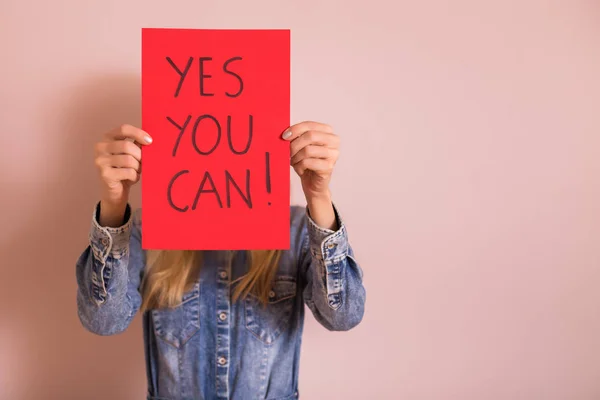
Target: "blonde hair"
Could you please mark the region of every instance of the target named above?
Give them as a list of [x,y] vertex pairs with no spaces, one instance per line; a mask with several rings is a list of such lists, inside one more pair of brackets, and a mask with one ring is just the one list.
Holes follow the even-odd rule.
[[[157,251],[147,251],[147,261],[142,283],[142,301],[141,310],[175,307],[180,304],[183,294],[193,286],[197,279],[202,262],[202,251],[197,251],[163,250]],[[248,254],[249,264],[248,273],[241,278],[233,293],[233,301],[251,294],[259,298],[262,303],[267,304],[272,282],[275,276],[281,252],[277,250],[250,250]]]

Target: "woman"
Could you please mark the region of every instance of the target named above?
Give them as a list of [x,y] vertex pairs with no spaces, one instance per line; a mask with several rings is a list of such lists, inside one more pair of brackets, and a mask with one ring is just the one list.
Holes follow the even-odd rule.
[[328,125],[314,122],[302,122],[287,129],[282,137],[290,143],[291,165],[300,177],[308,207],[293,206],[291,212],[291,249],[284,251],[145,251],[141,249],[141,211],[131,211],[128,201],[130,186],[139,180],[141,169],[141,146],[151,145],[151,136],[136,127],[125,125],[108,133],[96,147],[96,164],[101,175],[102,196],[94,211],[88,246],[77,262],[78,312],[81,322],[86,329],[101,336],[124,332],[138,311],[142,312],[148,385],[147,399],[243,399],[285,400],[298,398],[298,374],[305,303],[320,324],[332,331],[348,331],[363,319],[365,298],[361,269],[353,256],[345,227],[332,201],[329,186],[332,170],[339,153],[339,139]]

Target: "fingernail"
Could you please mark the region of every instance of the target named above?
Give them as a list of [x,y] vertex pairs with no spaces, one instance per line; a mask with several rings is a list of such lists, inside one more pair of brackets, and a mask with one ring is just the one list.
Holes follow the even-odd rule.
[[289,130],[287,130],[282,134],[282,138],[284,139],[288,139],[292,134],[293,133]]
[[147,144],[148,142],[148,144],[152,143],[152,138],[150,136],[146,135],[144,138]]

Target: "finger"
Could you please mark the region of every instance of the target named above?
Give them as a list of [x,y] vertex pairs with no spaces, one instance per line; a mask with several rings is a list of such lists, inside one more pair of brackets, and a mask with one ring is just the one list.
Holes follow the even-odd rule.
[[320,131],[307,131],[307,132],[298,137],[291,142],[290,149],[290,153],[292,157],[299,151],[303,148],[309,145],[318,145],[332,148],[336,148],[339,144],[339,139],[336,135],[332,133],[328,133]]
[[141,164],[136,158],[129,154],[121,154],[119,155],[112,155],[108,157],[110,166],[116,168],[130,168],[135,170],[139,172]]
[[141,169],[141,163],[136,159],[132,156],[127,154],[121,154],[119,155],[101,155],[96,158],[96,165],[101,168],[107,167],[118,168],[130,168],[135,170],[140,173]]
[[107,134],[107,138],[112,140],[116,140],[131,139],[140,144],[145,145],[152,143],[152,139],[150,135],[144,131],[138,128],[128,124],[124,124],[118,128],[111,131]]
[[[119,143],[124,141],[129,142],[133,144],[137,147],[141,149],[141,145],[136,142],[129,140],[118,140],[114,141],[110,139],[104,141],[96,143],[95,148],[94,147],[96,157],[103,155],[112,154],[111,152],[115,152],[120,155],[123,150],[118,146],[123,146],[114,144],[117,142]],[[129,145],[127,145],[126,149],[129,149],[136,154],[139,152]],[[141,152],[138,153],[141,155]]]
[[96,167],[103,168],[111,165],[109,160],[110,156],[105,154],[103,154],[96,156],[96,158],[94,159]]
[[307,145],[295,153],[290,160],[290,164],[293,165],[297,163],[306,158],[315,158],[326,159],[330,158],[334,159],[337,158],[337,150],[329,148],[324,146],[316,145]]
[[327,133],[333,133],[333,128],[326,124],[310,121],[305,121],[291,126],[283,133],[282,137],[287,140],[291,141],[308,131],[319,131]]
[[127,180],[131,181],[135,183],[139,180],[139,173],[135,170],[131,168],[116,168],[107,166],[102,169],[101,175],[103,179],[107,182],[123,181]]
[[108,154],[106,148],[109,142],[103,141],[95,144],[94,151],[95,149],[95,156],[97,157],[101,155]]
[[141,158],[142,154],[141,148],[134,143],[130,141],[124,140],[115,140],[107,143],[105,147],[106,154],[117,155],[121,154],[134,156],[133,157],[137,160],[141,162]]
[[316,172],[330,172],[333,168],[333,164],[330,160],[326,159],[310,158],[306,158],[301,161],[293,165],[294,170],[301,176],[308,170]]

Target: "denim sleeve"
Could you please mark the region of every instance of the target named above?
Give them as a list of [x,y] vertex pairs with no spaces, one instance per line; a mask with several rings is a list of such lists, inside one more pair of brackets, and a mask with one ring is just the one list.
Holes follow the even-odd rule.
[[139,212],[132,213],[128,204],[124,225],[114,228],[100,226],[98,222],[99,203],[95,209],[90,228],[88,245],[76,262],[77,294],[77,305],[79,318],[82,324],[87,330],[100,335],[111,335],[123,332],[128,327],[141,305],[141,296],[139,289],[144,262],[141,249],[140,222]]
[[363,271],[355,259],[353,250],[349,242],[346,228],[335,205],[333,205],[338,223],[338,231],[320,228],[310,216],[308,208],[305,209],[305,228],[303,232],[301,263],[301,270],[305,279],[303,293],[304,301],[318,322],[330,331],[348,331],[360,323],[363,317],[366,297],[366,293],[363,283]]

